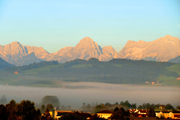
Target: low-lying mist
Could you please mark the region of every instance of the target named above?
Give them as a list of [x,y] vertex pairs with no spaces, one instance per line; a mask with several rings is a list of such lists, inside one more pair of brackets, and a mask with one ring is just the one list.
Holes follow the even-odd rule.
[[108,102],[112,103],[119,102],[127,100],[131,103],[137,103],[137,105],[143,104],[144,103],[165,104],[169,103],[173,105],[175,107],[180,104],[180,88],[178,87],[155,86],[143,85],[138,85],[116,84],[99,83],[91,82],[63,82],[63,87],[58,88],[42,87],[34,87],[18,86],[0,85],[0,98],[4,95],[5,95],[8,101],[6,102],[8,102],[12,99],[13,99],[18,102],[22,100],[30,100],[34,102],[39,104],[44,96],[49,95],[57,96],[58,97],[60,101],[60,105],[70,106],[75,109],[81,108],[83,103],[88,103],[93,104],[98,103],[104,103]]

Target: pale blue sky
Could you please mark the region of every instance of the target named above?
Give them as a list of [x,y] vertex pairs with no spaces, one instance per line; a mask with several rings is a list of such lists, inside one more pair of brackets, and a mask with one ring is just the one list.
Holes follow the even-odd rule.
[[42,47],[46,50],[51,53],[55,52],[64,47],[69,46],[73,47],[83,38],[87,36],[91,37],[95,41],[101,46],[107,46],[112,45],[118,53],[121,50],[128,40],[133,40],[137,41],[141,40],[148,41],[152,41],[168,34],[172,36],[180,38],[180,0],[112,0],[114,1],[106,0],[46,0],[0,0],[0,44],[3,45],[8,44],[14,41],[19,41],[21,44],[33,46]]

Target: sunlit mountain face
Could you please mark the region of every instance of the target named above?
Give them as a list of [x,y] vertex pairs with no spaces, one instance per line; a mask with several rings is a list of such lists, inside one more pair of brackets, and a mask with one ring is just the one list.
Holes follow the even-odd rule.
[[1,58],[10,63],[16,65],[27,65],[34,62],[49,61],[50,61],[54,60],[59,62],[60,63],[77,59],[82,59],[87,60],[91,58],[96,58],[101,61],[108,61],[114,58],[122,58],[126,59],[139,60],[144,59],[142,60],[157,61],[168,61],[171,59],[178,57],[180,54],[180,42],[179,38],[170,36],[171,35],[166,35],[166,36],[150,42],[146,42],[141,40],[137,42],[133,41],[128,41],[127,43],[122,50],[118,53],[116,51],[112,46],[106,46],[102,47],[99,45],[89,37],[86,37],[81,40],[80,41],[75,47],[65,47],[54,53],[49,53],[41,47],[36,47],[24,46],[18,42],[13,42],[4,46],[0,46],[0,54]]

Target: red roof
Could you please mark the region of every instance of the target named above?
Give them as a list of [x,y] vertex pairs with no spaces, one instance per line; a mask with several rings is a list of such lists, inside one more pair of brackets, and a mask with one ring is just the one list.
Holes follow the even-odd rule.
[[143,113],[147,113],[147,110],[139,110],[139,112]]
[[176,117],[180,118],[180,115],[174,115],[174,117]]
[[144,114],[136,114],[138,113],[132,115],[135,117],[146,117],[146,115]]

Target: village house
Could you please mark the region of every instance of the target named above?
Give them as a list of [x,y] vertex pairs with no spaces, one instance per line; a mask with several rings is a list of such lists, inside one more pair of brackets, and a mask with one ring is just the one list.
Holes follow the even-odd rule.
[[49,112],[52,117],[56,119],[58,119],[63,115],[70,113],[74,113],[72,111],[58,110],[54,110],[56,111],[51,111]]
[[131,116],[136,117],[147,117],[147,110],[143,110],[133,109],[135,110],[129,110],[131,111],[129,112],[134,114]]
[[107,119],[111,117],[112,113],[111,111],[105,110],[103,111],[97,112],[97,116],[101,118]]
[[180,119],[180,111],[171,112],[169,111],[160,111],[156,112],[156,117],[161,118],[165,118],[168,119],[166,118],[176,119]]

